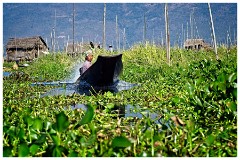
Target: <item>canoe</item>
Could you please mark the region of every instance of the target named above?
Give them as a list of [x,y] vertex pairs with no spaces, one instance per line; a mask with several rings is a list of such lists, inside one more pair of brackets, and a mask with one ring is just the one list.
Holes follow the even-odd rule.
[[78,78],[77,83],[86,82],[91,86],[94,87],[113,86],[114,85],[118,82],[118,78],[119,76],[122,72],[123,67],[122,60],[122,54],[119,54],[115,55],[107,56],[99,55],[96,62],[90,67]]

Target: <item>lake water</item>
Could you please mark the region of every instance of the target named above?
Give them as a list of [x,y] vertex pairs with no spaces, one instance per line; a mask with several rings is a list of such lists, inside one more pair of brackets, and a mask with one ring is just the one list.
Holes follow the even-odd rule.
[[48,96],[66,95],[70,95],[75,93],[83,95],[83,94],[88,95],[94,94],[96,93],[110,91],[114,93],[116,93],[124,90],[128,90],[138,85],[134,84],[119,80],[112,86],[95,87],[94,89],[89,86],[88,84],[82,83],[78,84],[70,82],[63,82],[59,81],[53,82],[39,82],[31,84],[31,86],[42,85],[61,86],[61,87],[56,88],[52,89],[41,96],[41,97]]
[[[149,110],[150,109],[144,109],[139,106],[125,105],[127,106],[119,106],[118,108],[112,109],[112,112],[110,113],[118,113],[118,116],[121,117],[127,118],[130,117],[135,118],[139,118],[139,119],[147,117],[152,121],[157,124],[162,125],[164,124],[169,130],[170,128],[170,124],[169,126],[170,120],[164,122],[163,119],[163,117],[160,117],[160,114]],[[85,111],[87,110],[87,106],[83,104],[77,104],[73,106],[72,105],[70,109],[83,109],[81,110]],[[133,123],[129,124],[133,126],[135,124]],[[160,130],[161,132],[161,129]]]
[[11,75],[11,72],[3,72],[3,77],[7,77]]

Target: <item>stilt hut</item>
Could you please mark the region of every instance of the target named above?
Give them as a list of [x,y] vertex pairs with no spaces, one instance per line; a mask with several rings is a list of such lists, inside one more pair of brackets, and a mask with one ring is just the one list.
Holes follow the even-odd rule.
[[34,60],[32,59],[37,58],[41,55],[46,54],[48,53],[48,49],[47,45],[41,36],[33,36],[35,37],[19,38],[10,38],[6,46],[6,51],[7,55],[6,59],[7,61],[24,60]]
[[211,49],[211,46],[202,39],[187,39],[184,43],[184,48],[188,50],[189,49],[195,50],[206,49]]

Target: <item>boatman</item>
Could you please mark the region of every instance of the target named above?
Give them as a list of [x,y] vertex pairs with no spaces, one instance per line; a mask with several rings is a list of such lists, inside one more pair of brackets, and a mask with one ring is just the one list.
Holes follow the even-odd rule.
[[93,64],[91,63],[93,58],[92,50],[88,50],[87,52],[86,50],[86,55],[84,64],[83,65],[80,69],[80,75],[81,75]]

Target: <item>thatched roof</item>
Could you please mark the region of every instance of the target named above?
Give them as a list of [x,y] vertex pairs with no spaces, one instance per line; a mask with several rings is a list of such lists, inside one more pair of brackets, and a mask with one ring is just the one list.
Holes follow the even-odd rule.
[[7,49],[23,48],[34,48],[38,46],[43,45],[47,47],[47,45],[44,40],[43,40],[41,36],[33,36],[35,37],[19,38],[10,38],[6,46]]
[[202,45],[203,46],[209,46],[209,44],[204,42],[204,40],[202,39],[187,39],[184,43],[185,48],[187,46],[188,46]]

